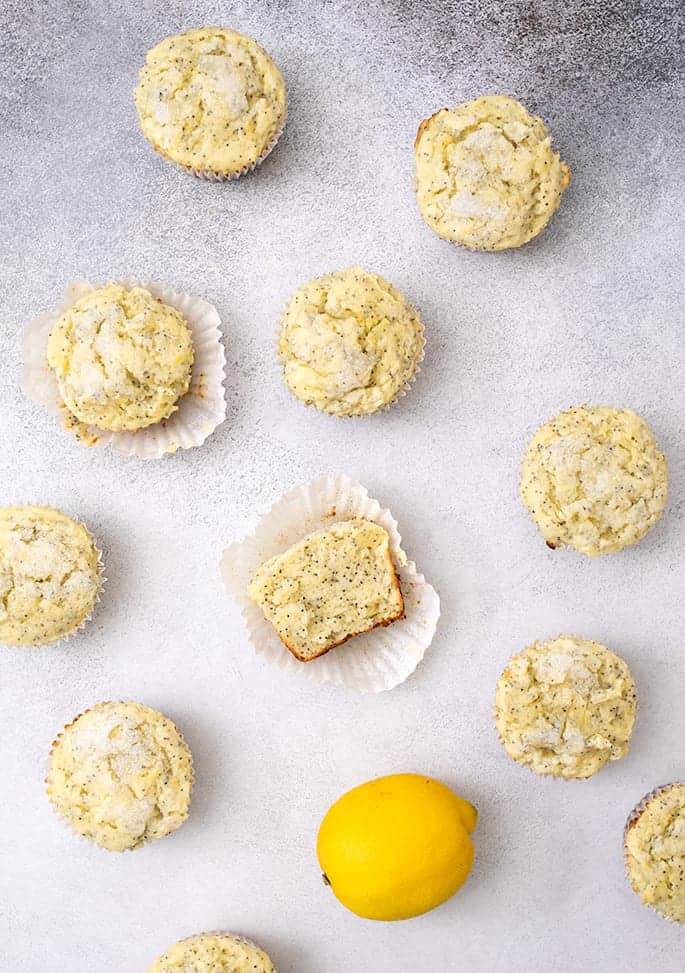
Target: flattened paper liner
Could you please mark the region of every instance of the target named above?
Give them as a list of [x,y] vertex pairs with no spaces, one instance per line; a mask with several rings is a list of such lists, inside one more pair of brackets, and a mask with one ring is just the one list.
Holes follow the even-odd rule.
[[685,786],[685,780],[658,786],[644,796],[631,812],[626,822],[623,833],[624,851],[624,862],[628,878],[632,889],[639,896],[641,904],[649,908],[663,919],[675,925],[682,925],[675,920],[658,909],[650,903],[645,902],[640,894],[633,885],[629,869],[626,841],[630,829],[650,803],[661,795],[666,793],[674,787],[680,787]]
[[[157,298],[175,308],[182,314],[192,333],[194,356],[189,391],[178,401],[178,409],[167,420],[136,431],[111,432],[94,426],[86,427],[91,444],[108,445],[127,456],[136,456],[142,459],[157,459],[180,448],[186,449],[201,445],[225,419],[226,405],[223,385],[225,376],[225,353],[221,342],[220,319],[217,310],[205,300],[156,282],[136,281],[126,278],[112,281],[128,289],[138,285],[146,288]],[[21,387],[27,397],[67,424],[69,414],[61,400],[57,380],[46,359],[46,348],[49,335],[60,315],[82,297],[96,288],[92,284],[80,281],[70,284],[58,309],[39,316],[29,323],[24,332]]]
[[[335,683],[365,693],[375,693],[391,689],[405,681],[422,659],[434,636],[440,612],[439,597],[403,551],[397,523],[388,509],[383,509],[362,485],[341,474],[329,474],[286,493],[261,519],[253,533],[224,550],[221,568],[225,585],[240,607],[250,641],[255,651],[277,667],[299,673],[318,683]],[[311,532],[356,516],[376,522],[389,533],[391,553],[399,576],[405,607],[405,617],[391,624],[354,637],[323,655],[306,663],[298,661],[283,644],[260,608],[248,596],[247,587],[258,567],[267,559],[282,552]]]
[[115,702],[124,704],[134,702],[156,713],[172,724],[179,738],[189,757],[190,769],[190,776],[188,796],[188,806],[185,816],[173,830],[156,839],[146,838],[133,847],[126,848],[119,852],[104,847],[91,837],[78,831],[62,813],[53,800],[48,781],[51,759],[63,736],[83,716],[115,701],[111,700],[103,700],[85,709],[76,715],[69,723],[65,724],[52,742],[48,756],[48,768],[44,781],[46,794],[52,808],[62,825],[72,834],[90,846],[94,846],[109,854],[122,854],[136,851],[155,840],[160,840],[174,834],[188,820],[195,783],[195,773],[193,755],[183,735],[173,720],[160,711],[132,700],[123,701],[119,700]]

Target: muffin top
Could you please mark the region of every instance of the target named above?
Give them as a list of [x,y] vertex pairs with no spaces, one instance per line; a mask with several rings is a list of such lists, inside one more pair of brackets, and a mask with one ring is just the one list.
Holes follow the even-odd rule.
[[52,748],[46,785],[49,797],[56,809],[75,830],[107,850],[120,851],[134,848],[147,841],[163,837],[178,828],[188,815],[193,778],[191,754],[174,724],[158,712],[135,702],[104,702],[96,705],[79,716],[59,734]]
[[283,77],[267,53],[252,38],[224,28],[211,27],[191,30],[165,39],[148,53],[134,94],[143,133],[164,156],[185,167],[222,174],[238,173],[258,162],[278,137],[284,123],[286,111],[286,95]]
[[426,223],[440,236],[469,248],[479,250],[499,250],[520,246],[539,234],[556,210],[570,178],[569,168],[551,148],[551,137],[543,121],[531,115],[519,102],[507,95],[482,96],[451,109],[442,109],[420,124],[415,144],[416,191],[419,210]]
[[178,408],[177,403],[189,388],[193,359],[192,335],[184,318],[174,307],[164,304],[143,287],[136,286],[130,289],[111,283],[90,291],[61,315],[49,335],[47,347],[47,362],[56,375],[62,400],[69,411],[79,422],[109,431],[138,430],[166,419]]
[[524,457],[519,495],[551,548],[566,544],[589,556],[617,551],[638,541],[652,528],[661,515],[667,496],[668,469],[665,458],[656,445],[650,429],[632,410],[584,406],[573,408],[544,424],[534,436]]
[[639,894],[643,902],[651,906],[668,919],[685,924],[685,782],[659,789],[644,800],[643,806],[629,822],[626,830],[625,843],[627,871],[634,891]]
[[545,643],[536,643],[511,658],[497,685],[495,711],[497,730],[509,756],[540,774],[568,778],[588,778],[601,769],[607,761],[619,759],[627,753],[636,713],[637,697],[630,671],[623,660],[598,643],[567,636],[562,636]]
[[415,310],[401,293],[383,278],[357,267],[324,275],[309,282],[294,293],[285,312],[279,342],[279,351],[288,388],[301,400],[331,414],[346,416],[370,414],[391,403],[410,380],[423,353],[424,328]]
[[37,646],[58,640],[73,632],[90,614],[97,600],[101,584],[98,551],[93,538],[85,527],[52,508],[35,506],[0,507],[0,642],[8,645]]
[[153,964],[147,973],[277,973],[266,952],[243,938],[227,934],[202,934],[181,941],[175,944]]

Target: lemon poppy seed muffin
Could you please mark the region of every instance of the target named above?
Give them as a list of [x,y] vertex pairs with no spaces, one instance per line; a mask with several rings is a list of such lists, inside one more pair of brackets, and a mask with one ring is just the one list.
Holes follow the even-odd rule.
[[148,973],[277,973],[268,955],[258,946],[245,938],[229,934],[214,933],[197,935],[176,943],[150,967]]
[[592,776],[610,760],[618,760],[627,753],[636,715],[637,695],[629,669],[625,662],[605,647],[595,642],[568,636],[562,636],[544,643],[536,643],[511,658],[497,685],[495,709],[496,728],[509,756],[541,775],[582,779]]
[[177,410],[179,399],[188,391],[194,357],[191,331],[180,312],[159,300],[143,287],[135,286],[130,289],[111,283],[91,291],[66,310],[57,321],[48,338],[47,360],[56,377],[63,402],[70,413],[81,423],[110,431],[135,431],[163,421]]
[[400,292],[380,276],[355,267],[325,275],[308,282],[293,295],[286,309],[280,334],[279,353],[287,386],[302,401],[328,413],[343,417],[370,414],[390,404],[409,383],[423,354],[424,328],[415,310]]
[[163,837],[178,828],[187,819],[193,780],[191,754],[175,725],[161,713],[135,702],[104,702],[96,705],[79,716],[59,734],[51,750],[48,775],[46,780],[48,797],[60,815],[79,833],[107,850],[118,851],[136,848],[145,842]]
[[100,557],[95,541],[86,528],[54,508],[35,506],[0,507],[0,643],[21,646],[38,646],[61,639],[76,630],[90,615],[97,600],[101,586]]
[[674,922],[685,923],[685,782],[658,788],[645,797],[632,814],[627,824],[624,839],[627,872],[633,888],[644,904],[652,907],[664,917]]
[[563,192],[570,180],[569,168],[552,149],[550,135],[543,121],[533,116],[515,99],[502,95],[480,97],[451,109],[443,109],[421,123],[415,142],[415,169],[417,201],[422,218],[439,236],[471,249],[488,251],[519,247],[540,233],[558,207]]
[[285,122],[286,94],[283,77],[269,55],[250,37],[218,26],[192,30],[167,38],[148,52],[135,93],[135,100],[143,134],[163,156],[195,173],[229,177],[238,175],[262,161],[276,142]]
[[281,554],[274,556],[261,565],[248,586],[248,595],[260,607],[282,641],[297,659],[306,662],[320,656],[354,636],[391,623],[404,615],[404,605],[401,590],[389,547],[389,534],[379,524],[357,517],[314,532]]
[[640,540],[658,521],[666,502],[668,475],[667,463],[646,423],[631,410],[583,406],[573,408],[544,424],[534,436],[524,457],[520,488],[521,498],[551,549],[565,544],[589,556],[617,551]]

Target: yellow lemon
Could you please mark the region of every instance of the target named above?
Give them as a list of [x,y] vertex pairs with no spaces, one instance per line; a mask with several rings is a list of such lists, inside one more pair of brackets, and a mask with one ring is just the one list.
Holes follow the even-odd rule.
[[451,897],[468,877],[475,851],[469,834],[476,826],[477,810],[437,780],[415,774],[398,774],[372,780],[347,792],[329,809],[320,827],[317,844],[317,855],[326,882],[343,905],[363,918],[388,921],[410,918],[431,910]]

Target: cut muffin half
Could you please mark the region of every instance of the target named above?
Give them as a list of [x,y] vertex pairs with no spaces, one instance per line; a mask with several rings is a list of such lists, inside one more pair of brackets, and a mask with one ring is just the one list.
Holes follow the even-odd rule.
[[261,565],[248,587],[248,594],[261,608],[283,642],[296,658],[304,662],[311,661],[351,638],[380,626],[386,626],[404,616],[404,604],[398,576],[391,556],[388,533],[376,523],[360,518],[336,523],[309,535],[281,554],[274,556]]

